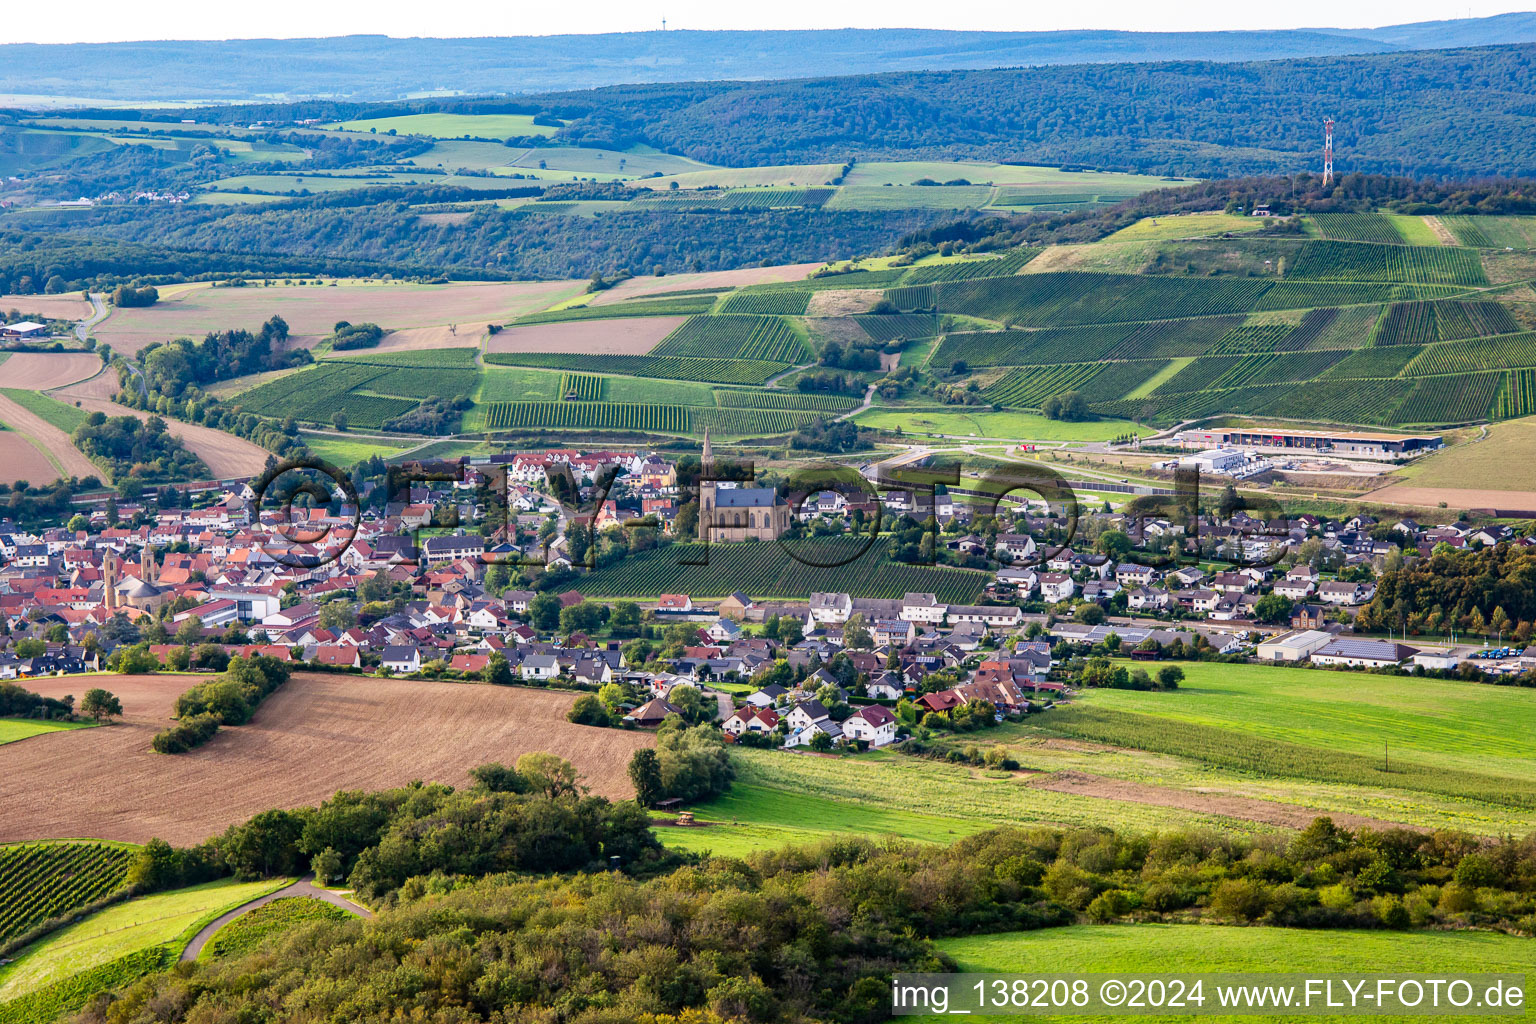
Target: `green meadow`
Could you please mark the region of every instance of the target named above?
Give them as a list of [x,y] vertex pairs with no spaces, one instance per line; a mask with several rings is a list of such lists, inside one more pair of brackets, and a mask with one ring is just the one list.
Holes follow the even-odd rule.
[[424,113],[343,122],[326,126],[331,129],[359,132],[395,133],[402,135],[423,135],[436,138],[457,139],[466,136],[481,138],[507,138],[525,136],[550,136],[556,131],[556,127],[534,124],[532,115],[508,114],[480,114]]
[[85,722],[62,722],[27,719],[2,718],[0,722],[0,745],[55,731],[68,730],[90,727],[93,723]]
[[[1474,932],[1307,931],[1281,928],[1202,925],[1137,924],[1054,928],[940,940],[936,945],[954,958],[962,972],[1023,974],[1074,973],[1169,975],[1179,972],[1296,972],[1384,974],[1444,974],[1525,973],[1530,962],[1530,940],[1502,934]],[[1203,1014],[1194,1019],[1216,1021],[1275,1020],[1279,1016]],[[1087,1022],[1124,1021],[1128,1015],[1074,1014],[1064,1019]],[[1190,1015],[1135,1015],[1132,1020],[1154,1022],[1188,1021]],[[932,1024],[955,1017],[934,1014],[896,1018],[920,1024]],[[1018,1016],[972,1015],[967,1020],[1018,1021]],[[1449,1019],[1444,1015],[1405,1017],[1373,1016],[1374,1020]],[[1360,1018],[1308,1014],[1308,1020],[1342,1021]]]

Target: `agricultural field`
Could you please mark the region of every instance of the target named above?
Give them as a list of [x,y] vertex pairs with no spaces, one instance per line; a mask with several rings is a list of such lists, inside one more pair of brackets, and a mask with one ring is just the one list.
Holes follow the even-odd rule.
[[1480,248],[1499,249],[1536,249],[1536,217],[1496,216],[1444,216],[1439,219],[1463,245]]
[[165,946],[177,951],[197,929],[226,910],[288,884],[286,879],[243,882],[224,880],[134,899],[107,908],[51,934],[22,950],[10,964],[0,969],[0,1005],[152,947]]
[[761,360],[641,355],[597,355],[530,353],[488,353],[485,358],[486,363],[502,366],[518,366],[592,373],[601,373],[736,385],[759,385],[790,368],[789,364]]
[[[1133,925],[1085,925],[943,939],[936,944],[956,960],[962,972],[1025,974],[1109,973],[1172,976],[1182,972],[1316,972],[1320,974],[1417,974],[1429,965],[1445,975],[1522,972],[1528,960],[1528,939],[1488,932],[1431,932],[1329,931],[1324,942],[1315,931],[1270,927],[1140,923]],[[1188,1015],[1142,1013],[1135,1018],[1155,1024],[1190,1020]],[[1076,1014],[1070,1019],[1098,1024],[1124,1020],[1126,1015]],[[1254,1016],[1204,1013],[1200,1019],[1223,1022],[1254,1020]],[[934,1014],[904,1017],[915,1024],[937,1024],[954,1016]],[[973,1015],[966,1019],[994,1022],[1017,1021],[1017,1016]],[[1336,1023],[1350,1018],[1314,1014],[1314,1019]]]
[[[682,325],[686,318],[680,315],[633,317],[609,320],[596,317],[571,318],[572,322],[556,322],[508,327],[490,338],[486,348],[489,354],[528,353],[561,353],[635,356],[647,354],[662,340]],[[604,306],[593,309],[604,311],[624,308]]]
[[1197,213],[1156,218],[1146,217],[1104,239],[1104,243],[1151,241],[1161,241],[1258,231],[1263,227],[1264,219],[1224,213]]
[[920,187],[904,186],[886,187],[864,186],[843,186],[826,204],[827,209],[877,211],[917,209],[954,210],[980,209],[989,205],[995,191],[990,185],[942,186]]
[[967,411],[965,407],[953,406],[940,408],[904,408],[879,406],[855,416],[854,421],[860,426],[918,436],[930,435],[1050,441],[1103,441],[1137,432],[1137,425],[1129,420],[1110,417],[1081,422],[1052,420],[1040,415],[1018,412]]
[[456,283],[441,286],[350,281],[335,286],[285,285],[212,288],[202,284],[167,287],[154,307],[116,309],[94,329],[95,336],[118,352],[131,354],[151,342],[183,337],[199,338],[211,331],[238,328],[254,331],[275,313],[289,324],[292,345],[328,335],[337,321],[374,322],[390,330],[456,324],[462,332],[472,330],[471,326],[509,320],[579,293],[582,285],[572,282]]
[[467,115],[444,113],[429,113],[356,120],[321,126],[327,129],[360,132],[394,133],[402,135],[419,135],[449,139],[472,137],[499,139],[526,136],[550,136],[557,130],[557,126],[535,124],[532,115],[512,114],[483,114]]
[[1490,425],[1486,438],[1478,436],[1417,460],[1395,471],[1392,478],[1415,488],[1456,490],[1470,486],[1485,490],[1536,493],[1536,461],[1528,457],[1536,448],[1536,418],[1526,417]]
[[0,846],[0,945],[10,942],[40,924],[107,897],[123,887],[132,853],[129,848],[109,843],[59,842]]
[[1177,692],[1157,694],[1109,690],[1092,691],[1079,707],[1053,714],[1041,725],[1051,733],[1120,746],[1183,755],[1256,774],[1411,789],[1518,807],[1536,808],[1536,786],[1529,781],[1536,757],[1519,738],[1536,723],[1536,693],[1477,684],[1254,665],[1194,664],[1185,664],[1186,681]]
[[[80,836],[131,842],[160,837],[176,844],[193,844],[266,808],[314,805],[340,789],[381,789],[422,778],[463,786],[469,769],[490,760],[510,761],[524,751],[547,750],[575,763],[594,792],[619,799],[632,793],[625,768],[632,751],[653,741],[648,734],[574,726],[565,719],[574,695],[568,692],[384,679],[360,683],[347,677],[299,672],[265,701],[252,722],[225,730],[193,754],[173,758],[151,752],[148,739],[169,719],[175,698],[189,686],[186,676],[103,676],[96,682],[119,696],[126,715],[111,727],[50,733],[0,747],[0,793],[7,811],[0,819],[0,843],[56,836]],[[52,698],[80,692],[79,680],[46,678],[28,681],[30,689]],[[217,802],[202,798],[208,791],[222,794]]]
[[[858,161],[843,182],[849,186],[890,186],[910,185],[924,178],[940,182],[964,179],[975,184],[1049,186],[1085,193],[1109,192],[1127,195],[1134,195],[1153,188],[1170,187],[1175,182],[1154,176],[1094,171],[1064,171],[1054,167],[962,161]],[[1195,179],[1177,179],[1191,182]]]
[[691,317],[650,351],[655,356],[712,357],[790,363],[802,362],[809,354],[804,339],[788,318],[773,316],[742,316],[720,315]]
[[834,163],[783,165],[742,168],[711,168],[673,173],[660,177],[647,177],[630,182],[632,188],[662,191],[670,191],[676,181],[678,189],[695,189],[713,186],[721,188],[772,188],[776,189],[821,186],[829,184],[841,171],[841,165]]
[[302,436],[306,446],[317,456],[338,467],[349,467],[376,456],[388,460],[413,449],[415,444],[395,444],[362,439],[352,440],[332,435],[306,434]]
[[92,723],[78,722],[64,722],[35,719],[0,718],[0,744],[15,742],[33,736],[61,730],[90,727]]

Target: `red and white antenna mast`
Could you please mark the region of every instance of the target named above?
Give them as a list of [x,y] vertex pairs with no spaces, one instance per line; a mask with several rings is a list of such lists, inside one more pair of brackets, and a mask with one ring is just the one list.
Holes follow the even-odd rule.
[[1325,137],[1323,155],[1323,176],[1322,185],[1327,186],[1333,183],[1333,134],[1335,122],[1330,117],[1324,120],[1325,132]]

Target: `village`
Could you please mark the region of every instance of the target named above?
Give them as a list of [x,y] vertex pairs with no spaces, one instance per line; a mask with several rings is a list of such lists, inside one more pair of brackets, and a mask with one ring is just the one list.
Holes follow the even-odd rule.
[[[1170,560],[1188,525],[1103,511],[1086,516],[1073,544],[1061,544],[1062,518],[1026,503],[982,522],[976,507],[940,494],[915,507],[908,492],[818,493],[791,508],[776,490],[705,481],[699,488],[699,528],[725,545],[852,529],[878,502],[901,521],[931,520],[939,562],[990,563],[981,603],[959,605],[917,592],[886,600],[830,591],[773,601],[738,592],[721,599],[670,593],[592,600],[581,593],[583,555],[603,534],[643,526],[663,540],[675,533],[686,498],[675,464],[652,453],[541,451],[467,460],[381,504],[371,492],[357,505],[264,510],[249,484],[209,492],[206,506],[184,509],[126,504],[75,516],[68,526],[27,533],[0,522],[0,604],[6,637],[0,679],[103,671],[220,670],[231,656],[257,654],[324,671],[560,686],[600,692],[603,724],[651,728],[673,714],[716,723],[736,741],[815,749],[880,747],[898,741],[916,724],[953,725],[957,712],[999,718],[1041,712],[1083,686],[1084,656],[1204,657],[1344,669],[1516,675],[1536,669],[1529,623],[1489,623],[1499,639],[1409,637],[1355,632],[1356,616],[1374,596],[1378,571],[1436,551],[1534,543],[1502,526],[1300,518],[1281,522],[1201,516],[1198,565]],[[508,514],[492,535],[433,524],[476,522],[485,516],[484,487],[504,482]],[[1280,555],[1268,564],[1220,555],[1255,554],[1256,536]],[[558,474],[576,486],[565,505],[550,493]],[[1137,562],[1128,542],[1145,545],[1148,565]]]

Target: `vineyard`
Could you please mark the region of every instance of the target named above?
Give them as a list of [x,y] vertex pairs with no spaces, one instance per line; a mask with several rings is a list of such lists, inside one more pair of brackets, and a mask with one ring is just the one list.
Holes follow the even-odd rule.
[[873,341],[884,342],[933,337],[938,333],[938,318],[924,314],[856,315],[853,319]]
[[1496,415],[1503,418],[1513,418],[1536,414],[1536,369],[1523,369],[1506,372],[1497,400]]
[[[722,597],[739,590],[755,598],[789,598],[803,600],[807,594],[820,591],[845,592],[859,597],[898,598],[908,592],[934,593],[940,602],[964,603],[976,600],[989,577],[981,572],[941,566],[916,566],[888,561],[883,541],[875,541],[861,557],[857,554],[865,539],[847,538],[785,542],[802,560],[794,558],[777,542],[748,543],[672,544],[633,554],[612,565],[589,573],[579,582],[582,594],[593,597],[655,597],[663,593],[682,592],[697,598]],[[702,565],[682,564],[688,561],[708,561]],[[833,564],[851,558],[846,565]]]
[[1272,282],[1249,279],[1190,279],[1092,273],[1051,272],[1004,278],[991,278],[894,289],[886,294],[901,309],[934,307],[942,312],[966,314],[1026,327],[1161,320],[1245,312],[1253,308]]
[[634,356],[545,353],[488,353],[485,357],[486,363],[609,374],[740,385],[759,385],[790,367],[786,364],[759,360],[662,356]]
[[716,300],[712,293],[655,300],[635,301],[597,306],[581,306],[527,314],[514,319],[513,324],[525,325],[644,316],[667,316],[700,314],[710,311]]
[[561,394],[568,400],[594,402],[599,402],[604,399],[606,390],[606,378],[592,375],[572,373],[562,373],[559,388]]
[[1452,247],[1410,246],[1401,245],[1387,246],[1341,241],[1310,241],[1303,244],[1289,275],[1298,278],[1328,278],[1345,281],[1374,281],[1463,286],[1486,286],[1488,282],[1476,253]]
[[1400,245],[1405,241],[1395,225],[1386,217],[1375,214],[1322,213],[1311,215],[1311,219],[1315,222],[1324,237],[1331,240],[1378,243]]
[[1463,245],[1481,248],[1498,248],[1531,249],[1536,247],[1536,218],[1511,216],[1444,216],[1439,219]]
[[1389,378],[1399,376],[1410,362],[1423,350],[1419,346],[1401,346],[1364,348],[1350,352],[1340,361],[1327,370],[1322,376],[1326,378],[1346,379],[1351,378]]
[[1010,276],[1016,274],[1043,250],[1026,248],[1017,250],[999,258],[965,260],[911,268],[902,280],[906,285],[920,285],[985,278]]
[[1013,370],[983,391],[983,397],[990,403],[1015,407],[1038,408],[1046,399],[1080,390],[1101,371],[1102,363],[1079,363],[1053,366]]
[[766,314],[789,315],[804,315],[811,296],[811,291],[765,291],[761,292],[739,292],[731,294],[721,306],[720,313],[728,315],[757,315]]
[[749,408],[841,412],[853,408],[859,404],[858,400],[849,396],[826,394],[814,394],[791,391],[743,390],[719,389],[713,392],[717,405],[721,408]]
[[1536,367],[1536,332],[1502,337],[1429,345],[1405,368],[1406,375],[1450,374],[1513,368]]
[[1231,330],[1243,323],[1240,317],[1230,316],[1147,322],[1138,326],[1125,338],[1106,353],[1107,358],[1122,359],[1153,358],[1173,358],[1202,355]]
[[0,945],[20,935],[41,923],[102,899],[122,888],[132,853],[127,848],[105,844],[61,842],[0,847]]
[[714,409],[692,409],[692,430],[701,433],[706,427],[717,436],[766,436],[790,433],[819,418],[820,413],[800,411],[728,408]]
[[626,430],[686,434],[691,430],[690,411],[687,407],[617,403],[510,402],[489,404],[485,409],[485,423],[492,430],[517,429]]
[[1508,308],[1496,302],[1443,300],[1420,301],[1393,304],[1376,332],[1375,345],[1421,344],[1514,333],[1519,330],[1519,325]]
[[751,359],[794,364],[809,356],[804,343],[787,318],[778,316],[720,316],[692,316],[651,350],[651,355],[658,357],[716,357],[728,359]]
[[477,370],[404,365],[375,365],[350,359],[321,363],[316,367],[273,380],[240,395],[232,404],[259,415],[324,423],[332,422],[337,412],[344,412],[353,425],[374,428],[413,409],[424,399],[439,396],[466,397],[474,393],[480,380]]
[[362,364],[386,367],[424,367],[469,369],[475,367],[475,358],[478,350],[473,347],[378,353],[368,352],[360,355],[334,356],[327,361],[351,364]]

